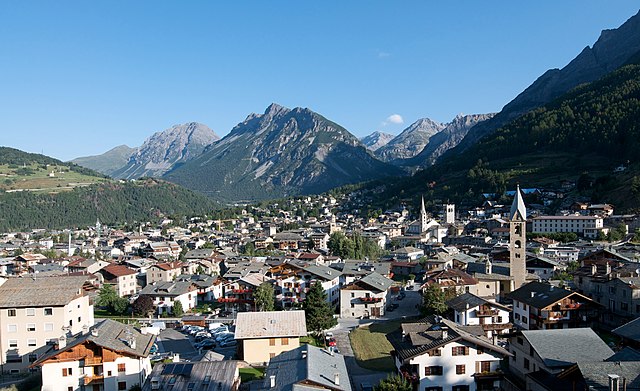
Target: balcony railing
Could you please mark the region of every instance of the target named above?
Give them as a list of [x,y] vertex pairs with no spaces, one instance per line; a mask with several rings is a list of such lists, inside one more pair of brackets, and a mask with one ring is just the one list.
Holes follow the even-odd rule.
[[104,376],[105,375],[102,374],[98,375],[85,375],[84,380],[84,385],[95,384],[99,384],[104,383]]
[[499,314],[498,310],[484,309],[480,309],[476,311],[476,315],[479,317],[490,316],[495,316]]
[[377,303],[382,301],[382,298],[376,297],[361,297],[359,298],[362,302],[371,303]]
[[508,329],[512,327],[512,323],[506,323],[502,324],[482,324],[482,327],[484,331],[491,331]]
[[87,366],[100,365],[104,362],[103,361],[102,357],[85,357],[84,360],[84,365]]

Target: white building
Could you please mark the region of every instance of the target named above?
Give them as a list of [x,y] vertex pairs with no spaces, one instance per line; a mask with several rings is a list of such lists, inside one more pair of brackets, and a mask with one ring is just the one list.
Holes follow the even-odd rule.
[[496,334],[507,333],[513,325],[509,322],[510,309],[507,307],[492,301],[487,300],[470,293],[465,293],[446,302],[446,304],[454,310],[454,321],[461,326],[473,326],[480,325],[485,333],[486,338],[493,338]]
[[151,363],[149,357],[150,350],[155,341],[155,334],[143,334],[138,330],[130,326],[108,319],[104,319],[89,331],[67,340],[60,339],[58,346],[52,346],[51,350],[45,353],[35,364],[42,367],[42,391],[73,391],[80,390],[85,391],[127,390],[136,385],[142,385],[151,370]]
[[389,289],[393,281],[375,272],[371,272],[365,276],[343,287],[340,291],[340,316],[343,318],[377,318],[385,315],[385,311]]
[[140,291],[140,296],[148,296],[152,298],[158,314],[168,314],[173,312],[173,307],[176,302],[180,302],[184,311],[186,312],[195,307],[197,303],[198,287],[190,281],[177,281],[175,282],[158,282],[148,285]]
[[511,354],[503,348],[494,344],[483,336],[475,335],[453,322],[446,320],[426,319],[416,323],[403,323],[400,331],[391,336],[390,340],[395,350],[392,354],[399,373],[411,382],[416,390],[467,390],[494,389],[499,386],[502,375],[500,368],[500,361]]
[[88,276],[56,276],[58,277],[22,278],[9,278],[0,288],[0,358],[4,372],[13,373],[21,372],[38,359],[38,350],[51,341],[55,341],[64,333],[77,334],[94,324],[93,308],[83,288]]
[[532,233],[551,233],[572,232],[588,238],[597,238],[598,234],[603,229],[603,218],[598,216],[586,216],[573,215],[569,216],[540,216],[532,219]]

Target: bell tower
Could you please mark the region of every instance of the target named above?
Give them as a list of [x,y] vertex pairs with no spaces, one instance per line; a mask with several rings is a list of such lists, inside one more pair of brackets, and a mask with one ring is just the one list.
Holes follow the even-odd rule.
[[510,275],[514,280],[514,289],[518,289],[525,284],[526,274],[526,209],[523,198],[518,184],[510,210],[509,219],[510,234],[509,238],[510,258]]

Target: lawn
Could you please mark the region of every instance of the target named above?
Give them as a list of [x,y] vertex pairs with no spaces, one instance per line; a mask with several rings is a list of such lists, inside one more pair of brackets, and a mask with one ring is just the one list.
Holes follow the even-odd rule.
[[350,338],[355,357],[358,363],[361,367],[377,371],[393,371],[395,366],[390,354],[390,352],[393,348],[386,336],[400,327],[400,321],[389,321],[385,322],[374,323],[370,326],[360,327],[350,333]]
[[245,367],[247,368],[239,368],[239,373],[241,380],[242,383],[262,379],[264,376],[264,370],[265,369],[261,368]]
[[304,336],[300,338],[300,344],[307,344],[319,347],[324,347],[323,340],[320,338],[316,337],[312,335],[307,335],[309,336]]

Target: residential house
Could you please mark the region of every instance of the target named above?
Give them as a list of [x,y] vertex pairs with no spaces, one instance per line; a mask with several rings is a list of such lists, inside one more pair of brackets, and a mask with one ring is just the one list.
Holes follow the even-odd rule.
[[160,363],[154,365],[153,370],[142,387],[142,391],[162,390],[181,391],[236,391],[239,389],[240,381],[238,362],[230,360],[222,361],[206,361],[205,360],[192,362]]
[[286,311],[244,312],[237,313],[235,338],[239,343],[238,354],[241,359],[251,364],[265,364],[279,354],[298,348],[300,344],[300,338],[307,335],[305,312],[301,310]]
[[531,253],[526,253],[526,268],[528,273],[534,274],[538,276],[541,280],[550,280],[559,272],[566,269],[566,266],[560,263],[559,261],[549,258]]
[[463,271],[458,269],[446,269],[442,270],[436,270],[425,274],[424,279],[425,281],[420,289],[423,291],[431,285],[436,284],[444,291],[450,289],[454,290],[456,293],[473,292],[477,292],[477,288],[478,280],[474,278],[470,275]]
[[385,315],[388,293],[393,281],[375,272],[370,272],[369,274],[342,287],[340,291],[340,316],[343,318],[377,318]]
[[175,262],[158,263],[149,267],[146,274],[146,281],[147,285],[151,284],[155,282],[167,282],[174,281],[182,272],[182,263],[177,261],[173,261]]
[[329,267],[297,261],[286,261],[269,269],[266,275],[276,281],[276,299],[283,308],[290,308],[303,301],[309,288],[317,282],[321,284],[327,295],[327,301],[333,306],[339,305],[340,281],[341,272]]
[[142,248],[142,253],[144,257],[153,257],[157,259],[177,259],[182,251],[181,247],[174,241],[170,241],[166,242],[149,242],[146,246]]
[[410,247],[403,247],[393,251],[390,254],[391,257],[398,261],[415,261],[420,258],[424,256],[424,250],[409,246]]
[[32,365],[42,367],[42,391],[93,390],[97,391],[120,390],[130,390],[133,386],[143,384],[146,378],[151,371],[150,351],[155,341],[155,334],[144,334],[134,327],[109,319],[104,319],[90,329],[73,337],[59,339],[58,344],[54,346]]
[[600,337],[590,328],[576,328],[570,329],[524,330],[510,338],[509,347],[511,354],[509,362],[509,368],[511,372],[525,382],[528,374],[541,370],[549,374],[558,374],[580,361],[603,361],[614,353]]
[[140,296],[148,296],[152,298],[158,314],[171,314],[174,306],[176,302],[180,302],[184,311],[188,311],[196,306],[197,302],[197,295],[198,287],[190,281],[174,281],[172,282],[155,282],[144,287],[140,292]]
[[343,356],[311,345],[304,345],[281,353],[270,360],[265,372],[263,384],[255,387],[259,390],[281,391],[298,390],[315,390],[352,391],[349,375]]
[[123,265],[112,264],[99,270],[97,273],[103,277],[104,284],[112,285],[119,297],[130,296],[136,294],[138,290],[137,279],[136,280],[137,272]]
[[260,273],[251,273],[237,279],[229,282],[224,287],[224,297],[219,298],[218,301],[225,304],[225,310],[234,313],[239,312],[252,311],[256,311],[253,295],[254,292],[261,284],[266,282],[273,283],[273,280]]
[[600,310],[602,306],[578,292],[574,292],[545,283],[537,282],[531,282],[508,294],[507,297],[513,299],[513,322],[516,327],[527,330],[536,330],[589,327],[598,320]]
[[58,276],[56,277],[24,278],[9,278],[0,287],[0,362],[4,364],[2,370],[7,373],[16,373],[26,370],[27,366],[39,358],[37,351],[49,342],[57,339],[65,332],[76,334],[82,331],[84,327],[91,327],[94,323],[93,306],[83,288],[88,276]]
[[80,257],[74,257],[67,265],[68,273],[82,273],[93,274],[97,272],[101,269],[111,264],[110,263],[102,260],[92,259],[94,258],[87,259]]
[[498,388],[503,375],[500,366],[501,359],[511,355],[506,349],[494,344],[484,336],[484,332],[480,326],[461,326],[449,320],[432,317],[428,317],[414,323],[402,323],[401,329],[388,336],[394,348],[392,355],[398,372],[413,384],[415,390],[438,390],[481,390]]
[[462,326],[481,326],[487,338],[492,338],[499,334],[503,334],[511,330],[512,325],[509,321],[511,309],[501,304],[484,299],[471,293],[464,293],[445,302],[454,311],[453,320],[458,324]]

